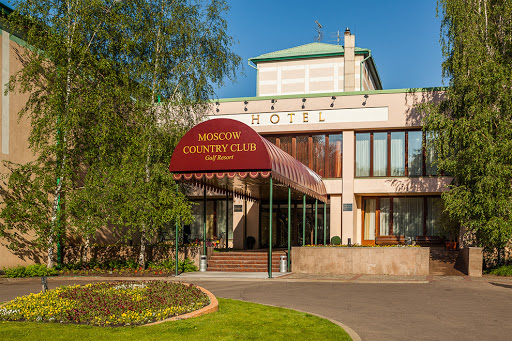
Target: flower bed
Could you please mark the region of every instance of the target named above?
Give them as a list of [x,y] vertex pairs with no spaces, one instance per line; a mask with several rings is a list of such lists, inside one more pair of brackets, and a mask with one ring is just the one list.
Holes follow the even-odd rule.
[[91,284],[62,287],[42,293],[20,297],[0,307],[0,320],[21,321],[33,321],[88,324],[107,326],[141,325],[194,311],[206,306],[210,303],[208,296],[195,286],[169,282],[157,281],[137,282],[125,281],[123,282],[106,282]]

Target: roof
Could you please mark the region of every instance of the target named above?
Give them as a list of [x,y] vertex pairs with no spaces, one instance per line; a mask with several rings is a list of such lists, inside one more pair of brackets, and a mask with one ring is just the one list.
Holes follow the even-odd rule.
[[[264,54],[256,57],[248,59],[255,64],[259,62],[265,61],[304,58],[308,58],[332,56],[340,56],[344,55],[344,47],[340,45],[321,43],[312,43],[277,51]],[[368,54],[371,50],[355,47],[355,54]]]
[[326,189],[319,175],[285,152],[261,136],[249,126],[241,122],[224,118],[207,120],[195,126],[185,134],[176,147],[171,159],[169,169],[173,173],[176,180],[184,180],[207,186],[218,190],[232,192],[240,196],[257,199],[267,199],[269,194],[269,176],[282,186],[276,186],[274,193],[278,197],[287,197],[287,187],[293,189],[295,198],[300,193],[327,202],[327,196]]
[[[345,51],[344,46],[324,43],[310,43],[304,45],[268,53],[255,57],[249,59],[249,62],[256,64],[262,62],[297,59],[326,57],[339,56],[343,56]],[[371,50],[364,48],[355,47],[355,54],[363,55],[365,57],[369,57],[368,62],[369,70],[376,84],[375,85],[377,89],[382,89],[382,84],[373,58],[371,55]]]

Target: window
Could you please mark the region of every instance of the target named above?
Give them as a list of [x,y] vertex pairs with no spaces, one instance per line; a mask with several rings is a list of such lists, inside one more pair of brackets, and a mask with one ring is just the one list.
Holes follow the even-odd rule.
[[434,149],[429,142],[433,138],[433,134],[428,134],[424,135],[422,131],[396,131],[392,132],[385,132],[355,133],[355,140],[356,153],[355,160],[355,176],[360,177],[401,176],[434,176],[438,174],[436,163],[436,157]]
[[392,132],[391,135],[391,176],[405,176],[405,132]]
[[265,138],[289,154],[324,178],[340,178],[342,175],[342,133],[338,134],[329,134],[303,135],[293,136],[289,135],[281,136],[269,136]]
[[355,171],[356,177],[361,177],[370,176],[370,133],[357,133],[356,136],[356,169]]
[[423,173],[423,158],[422,147],[423,143],[422,138],[422,131],[409,131],[408,134],[408,172],[409,176],[421,176]]
[[387,151],[387,133],[374,133],[373,136],[373,176],[386,176],[387,172],[387,158],[388,160]]
[[415,240],[420,236],[426,236],[433,237],[437,235],[438,231],[437,227],[440,222],[443,207],[441,198],[437,196],[419,196],[415,197],[383,197],[363,198],[363,244],[372,244],[379,240],[379,237],[391,237],[393,236]]

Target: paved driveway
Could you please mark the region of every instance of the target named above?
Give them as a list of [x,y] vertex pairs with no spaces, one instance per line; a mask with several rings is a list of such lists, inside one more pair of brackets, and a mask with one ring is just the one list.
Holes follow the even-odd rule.
[[[328,281],[322,282],[300,281],[289,281],[285,279],[259,280],[215,280],[187,279],[187,282],[193,282],[206,288],[219,297],[236,299],[291,308],[322,315],[345,324],[357,332],[363,340],[512,340],[512,282],[495,283],[484,281],[467,281],[460,278],[440,278],[429,283],[371,283]],[[34,279],[15,282],[0,282],[0,301],[6,301],[17,296],[40,291],[40,281]],[[91,282],[90,280],[64,280],[50,279],[49,284],[50,288],[65,284],[80,284]]]
[[325,282],[321,283],[270,281],[256,282],[193,281],[213,292],[216,296],[279,306],[306,311],[322,315],[345,324],[357,332],[363,340],[512,340],[512,286],[506,284],[502,286],[494,285],[487,282],[472,282],[457,280],[436,281],[424,284],[414,283],[393,284],[377,283],[355,283]]

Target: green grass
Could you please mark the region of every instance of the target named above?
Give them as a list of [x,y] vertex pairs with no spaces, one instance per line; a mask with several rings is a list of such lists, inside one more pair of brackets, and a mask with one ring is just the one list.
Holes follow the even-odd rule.
[[0,322],[0,340],[12,340],[124,340],[238,340],[351,340],[344,330],[331,322],[312,315],[282,308],[270,307],[258,304],[226,299],[219,299],[219,312],[181,321],[167,322],[156,326],[122,327],[115,328],[68,324],[27,322]]
[[512,264],[508,265],[503,265],[496,268],[491,269],[487,271],[486,272],[486,273],[499,276],[512,276]]

